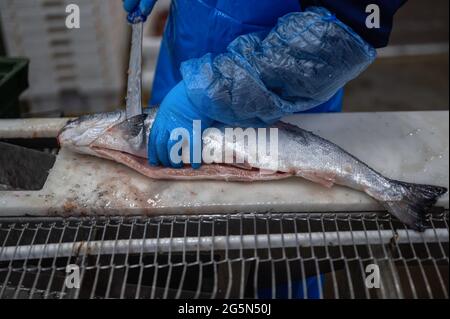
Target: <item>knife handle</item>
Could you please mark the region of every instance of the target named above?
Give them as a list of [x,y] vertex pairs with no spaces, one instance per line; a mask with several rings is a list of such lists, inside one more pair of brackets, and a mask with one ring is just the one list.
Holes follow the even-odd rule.
[[147,18],[147,16],[143,14],[139,7],[136,10],[128,14],[127,19],[127,21],[131,24],[142,23],[146,22]]

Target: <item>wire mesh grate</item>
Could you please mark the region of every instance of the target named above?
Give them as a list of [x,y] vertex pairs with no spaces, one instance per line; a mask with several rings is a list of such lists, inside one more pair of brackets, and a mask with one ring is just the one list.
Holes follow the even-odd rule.
[[[412,232],[388,214],[363,213],[305,214],[245,214],[202,216],[62,218],[46,218],[0,219],[0,298],[70,299],[75,298],[311,298],[448,298],[449,248],[448,211],[429,215],[427,221],[429,227],[424,233]],[[67,283],[69,270],[78,269],[79,288],[72,288]],[[368,277],[374,264],[380,277]]]

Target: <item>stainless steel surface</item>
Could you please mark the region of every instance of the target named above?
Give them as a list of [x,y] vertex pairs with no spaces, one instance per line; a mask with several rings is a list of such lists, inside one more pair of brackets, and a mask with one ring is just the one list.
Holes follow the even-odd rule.
[[[418,233],[407,229],[400,223],[386,214],[360,213],[308,214],[247,214],[200,216],[125,217],[71,218],[0,218],[0,298],[251,298],[266,297],[293,298],[310,295],[311,289],[303,278],[318,278],[324,285],[318,285],[319,298],[448,298],[448,258],[449,252],[448,215],[447,211],[428,216],[427,221],[429,228],[425,233]],[[76,265],[80,268],[81,289],[67,289],[64,283],[67,265]],[[380,268],[381,289],[370,289],[365,286],[366,268],[370,263]]]
[[128,119],[138,115],[142,114],[142,52],[143,30],[143,23],[132,24],[132,41],[131,46],[129,67],[128,74],[128,83],[126,103],[126,111]]

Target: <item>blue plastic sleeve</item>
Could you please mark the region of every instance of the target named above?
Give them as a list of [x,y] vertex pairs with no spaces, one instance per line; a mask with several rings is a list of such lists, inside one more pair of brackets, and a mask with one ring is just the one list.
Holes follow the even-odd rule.
[[366,69],[376,59],[376,52],[374,48],[327,10],[320,7],[312,7],[304,12],[290,13],[279,19],[278,23],[268,35],[255,33],[238,37],[228,47],[226,53],[217,55],[207,54],[201,58],[188,60],[181,65],[181,72],[186,85],[188,95],[199,111],[220,122],[231,125],[239,125],[262,121],[269,124],[287,115],[311,109],[329,100],[339,89]]

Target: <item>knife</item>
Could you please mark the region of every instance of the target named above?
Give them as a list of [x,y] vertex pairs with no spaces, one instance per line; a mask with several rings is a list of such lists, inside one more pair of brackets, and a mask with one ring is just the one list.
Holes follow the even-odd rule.
[[142,109],[142,48],[143,26],[143,21],[138,23],[132,24],[132,28],[131,47],[129,64],[126,106],[126,115],[128,119],[142,114],[143,110]]

